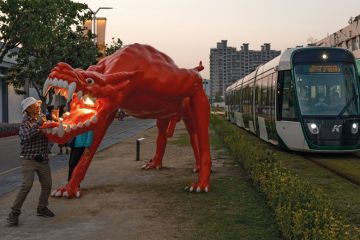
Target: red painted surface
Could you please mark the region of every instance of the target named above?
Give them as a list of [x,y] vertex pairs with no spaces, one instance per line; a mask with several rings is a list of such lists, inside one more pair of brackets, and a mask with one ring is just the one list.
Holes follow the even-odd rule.
[[3,132],[5,133],[0,132],[0,138],[13,136],[18,135],[18,131],[14,132]]
[[[152,118],[157,119],[157,126],[159,130],[156,153],[150,162],[143,167],[146,169],[161,168],[164,153],[168,137],[172,136],[177,121],[183,120],[190,135],[196,161],[196,167],[199,172],[198,181],[190,186],[190,191],[208,191],[211,166],[208,131],[210,110],[207,98],[202,87],[202,79],[198,72],[204,68],[200,65],[193,69],[178,68],[170,57],[148,45],[134,44],[128,46],[101,60],[97,65],[91,66],[86,70],[74,69],[66,63],[58,63],[49,76],[49,80],[45,83],[44,91],[51,87],[61,89],[61,93],[65,95],[71,90],[58,83],[60,79],[66,81],[68,85],[76,85],[69,115],[65,115],[61,124],[54,122],[48,122],[42,126],[49,140],[59,143],[64,143],[76,135],[90,130],[94,130],[94,142],[88,155],[83,155],[69,183],[61,189],[61,193],[66,192],[70,197],[76,194],[77,188],[84,177],[92,159],[108,127],[113,120],[119,107],[128,114],[140,118]],[[77,96],[79,91],[88,96],[96,99],[94,106],[89,106],[84,103],[84,98],[79,100]],[[52,82],[56,77],[57,83]]]

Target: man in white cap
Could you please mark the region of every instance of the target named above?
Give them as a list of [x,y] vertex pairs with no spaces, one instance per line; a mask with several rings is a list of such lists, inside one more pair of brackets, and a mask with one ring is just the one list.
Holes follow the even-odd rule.
[[24,113],[24,117],[20,127],[19,134],[21,146],[21,152],[20,157],[22,161],[23,182],[20,190],[11,208],[11,211],[7,220],[10,226],[17,226],[19,222],[19,216],[21,212],[21,208],[33,184],[35,171],[38,175],[41,186],[41,193],[37,209],[37,215],[44,217],[53,217],[54,213],[50,211],[47,207],[52,184],[50,168],[48,163],[49,157],[48,140],[39,128],[47,118],[40,112],[41,101],[29,96],[21,102],[22,112]]

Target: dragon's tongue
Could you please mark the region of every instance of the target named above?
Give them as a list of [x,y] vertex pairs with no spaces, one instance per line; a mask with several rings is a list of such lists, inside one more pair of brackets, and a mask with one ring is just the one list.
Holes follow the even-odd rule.
[[[91,123],[95,123],[97,120],[96,115],[96,111],[91,109],[78,109],[73,111],[68,115],[63,118],[62,123],[64,129],[68,126],[75,126],[73,125],[82,126],[89,126]],[[47,122],[41,127],[44,128],[50,128],[59,127],[60,124],[56,122]]]
[[95,110],[87,109],[78,109],[69,113],[71,114],[67,116],[66,116],[63,121],[64,124],[77,124],[81,123],[84,125],[85,125],[87,121],[91,121],[95,115],[96,113],[96,111]]

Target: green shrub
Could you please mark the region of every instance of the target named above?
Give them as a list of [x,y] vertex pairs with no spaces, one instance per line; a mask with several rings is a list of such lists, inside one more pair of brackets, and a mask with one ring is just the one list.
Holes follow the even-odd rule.
[[253,141],[236,126],[231,124],[221,117],[212,115],[211,120],[212,125],[227,146],[234,157],[240,161],[242,165],[248,172],[254,184],[265,196],[268,201],[269,206],[273,209],[278,224],[284,237],[290,239],[360,239],[360,228],[346,223],[344,219],[339,216],[332,210],[330,202],[322,191],[318,188],[314,187],[311,183],[304,181],[279,164],[276,160],[272,151],[268,150],[262,145]]

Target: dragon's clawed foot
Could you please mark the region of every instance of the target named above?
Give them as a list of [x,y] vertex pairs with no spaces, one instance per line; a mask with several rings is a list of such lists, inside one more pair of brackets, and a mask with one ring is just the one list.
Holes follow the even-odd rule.
[[202,184],[194,183],[189,186],[185,187],[185,191],[192,192],[200,193],[201,192],[208,192],[210,191],[210,187],[209,184]]
[[162,168],[162,164],[161,163],[157,163],[155,160],[154,162],[152,158],[149,162],[142,166],[143,169],[146,170],[154,169],[159,170]]
[[79,187],[73,188],[69,186],[66,186],[64,187],[59,188],[55,190],[51,193],[52,198],[53,197],[57,197],[74,198],[72,197],[80,198],[81,194],[81,191]]

